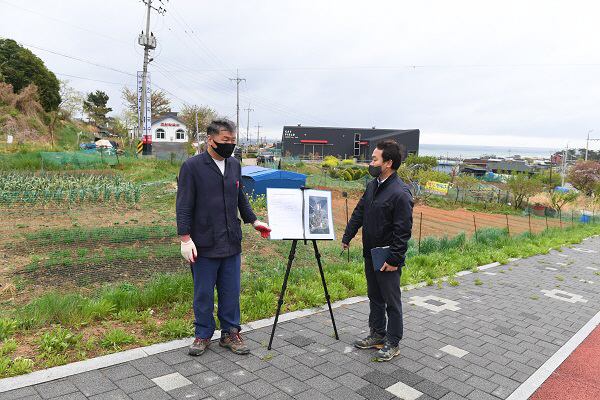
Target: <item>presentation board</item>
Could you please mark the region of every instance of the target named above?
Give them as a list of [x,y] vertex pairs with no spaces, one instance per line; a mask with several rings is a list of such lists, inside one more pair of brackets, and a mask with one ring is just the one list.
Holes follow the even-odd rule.
[[294,189],[266,188],[266,198],[269,228],[271,227],[270,238],[274,240],[295,239],[335,240],[335,235],[332,208],[332,199],[330,191],[307,189]]

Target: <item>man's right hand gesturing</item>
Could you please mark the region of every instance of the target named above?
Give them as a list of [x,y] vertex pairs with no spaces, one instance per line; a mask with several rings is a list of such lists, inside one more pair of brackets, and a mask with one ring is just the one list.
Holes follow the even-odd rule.
[[183,258],[192,263],[194,262],[196,257],[197,257],[197,250],[194,243],[190,238],[187,242],[185,242],[181,241],[181,253],[183,257]]

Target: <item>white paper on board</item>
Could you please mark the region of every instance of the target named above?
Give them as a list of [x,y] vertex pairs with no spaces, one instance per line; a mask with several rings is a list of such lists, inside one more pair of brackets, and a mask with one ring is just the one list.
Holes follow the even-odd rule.
[[302,191],[299,189],[289,189],[267,188],[267,202],[268,224],[271,229],[270,238],[275,240],[288,239],[303,239],[302,210]]

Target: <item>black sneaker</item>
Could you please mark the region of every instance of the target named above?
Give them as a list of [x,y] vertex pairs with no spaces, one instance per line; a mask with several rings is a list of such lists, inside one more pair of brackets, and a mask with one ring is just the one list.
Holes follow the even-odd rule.
[[375,353],[374,360],[377,361],[389,361],[400,353],[399,345],[393,346],[390,342],[386,341],[383,347]]
[[237,329],[233,328],[231,333],[223,332],[219,344],[222,347],[229,348],[233,353],[242,355],[250,352],[249,348],[247,347]]
[[371,349],[375,348],[380,349],[384,346],[385,341],[385,337],[372,330],[370,335],[365,338],[354,341],[354,346],[361,349]]
[[210,343],[211,338],[196,338],[193,343],[189,346],[188,354],[192,356],[198,356],[202,355]]

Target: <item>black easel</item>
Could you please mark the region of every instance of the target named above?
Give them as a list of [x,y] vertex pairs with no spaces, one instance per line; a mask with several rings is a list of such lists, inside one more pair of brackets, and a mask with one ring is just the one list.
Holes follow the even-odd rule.
[[[276,314],[268,347],[270,351],[278,319],[283,301],[284,295],[287,285],[287,281],[295,254],[297,243],[299,239],[294,239],[292,243],[291,249],[289,254],[287,267],[280,295]],[[325,296],[329,309],[336,339],[339,340],[339,338],[336,326],[330,301],[330,296],[328,293],[326,283],[320,258],[321,256],[318,249],[316,240],[312,240],[316,258],[318,265],[324,289]],[[304,241],[306,245],[307,240]]]

